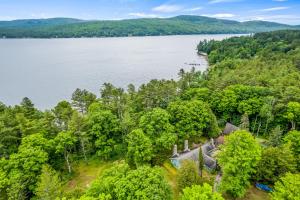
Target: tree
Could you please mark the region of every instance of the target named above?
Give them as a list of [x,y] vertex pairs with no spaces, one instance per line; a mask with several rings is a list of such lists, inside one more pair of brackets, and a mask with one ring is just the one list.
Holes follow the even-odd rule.
[[25,147],[20,146],[18,152],[18,153],[11,155],[4,168],[7,175],[8,180],[6,189],[9,200],[18,199],[25,199],[31,196],[35,189],[38,178],[41,172],[42,167],[48,159],[48,154],[38,147],[30,146],[23,146]]
[[0,114],[0,157],[4,157],[8,158],[12,153],[16,153],[21,142],[22,133],[20,129],[19,123],[15,115],[15,110],[9,107],[3,110]]
[[[103,172],[93,183],[92,181],[91,187],[88,188],[84,196],[97,198],[101,195],[105,194],[106,195],[110,195],[113,199],[117,199],[117,195],[115,190],[116,186],[121,178],[123,178],[130,170],[129,165],[123,162],[115,162],[112,167],[105,170]],[[141,182],[144,180],[140,180]]]
[[53,110],[54,115],[55,113],[56,121],[57,123],[60,128],[60,130],[67,130],[68,127],[68,123],[71,118],[73,111],[70,103],[66,101],[62,101],[58,103]]
[[196,100],[200,100],[205,102],[209,102],[210,98],[210,90],[207,88],[191,88],[189,89],[185,92],[185,93],[181,95],[181,98],[184,100],[191,100],[195,99]]
[[291,149],[295,158],[297,162],[297,167],[299,171],[300,167],[300,131],[290,131],[284,138],[284,142],[288,144],[290,144]]
[[153,156],[153,149],[151,141],[143,132],[141,129],[139,129],[132,131],[127,137],[128,148],[127,149],[127,159],[131,165],[132,162],[136,167],[137,167],[150,162]]
[[233,133],[225,138],[225,142],[221,149],[220,153],[218,155],[218,162],[221,168],[223,173],[220,187],[221,191],[227,192],[235,197],[240,197],[244,196],[247,188],[250,184],[249,180],[251,176],[255,171],[255,167],[256,167],[261,157],[261,149],[259,145],[255,140],[253,136],[249,132],[242,130]]
[[139,89],[135,100],[135,110],[140,111],[144,111],[151,110],[158,107],[163,109],[167,108],[168,104],[175,99],[178,93],[177,88],[177,83],[173,80],[157,80],[155,79],[150,81],[150,82],[146,84],[142,84]]
[[21,104],[20,103],[23,114],[24,112],[25,117],[29,119],[33,119],[35,116],[33,115],[35,115],[37,110],[34,107],[34,105],[31,100],[27,97],[25,97],[24,99],[23,97]]
[[140,167],[135,170],[130,170],[129,166],[126,164],[118,162],[112,168],[106,169],[103,173],[97,180],[93,182],[91,186],[87,191],[84,197],[91,197],[98,198],[99,196],[106,197],[111,197],[111,199],[121,200],[125,199],[132,200],[139,199],[152,200],[161,199],[172,200],[172,194],[171,189],[164,177],[160,168],[157,167],[153,168],[146,166]]
[[282,131],[280,126],[276,126],[276,128],[272,130],[272,131],[269,137],[268,141],[268,145],[275,147],[280,146],[281,142],[282,142],[283,132],[284,131]]
[[182,190],[187,187],[189,187],[193,185],[199,184],[200,180],[198,174],[198,170],[197,166],[195,162],[191,160],[187,160],[182,163],[179,169],[177,177],[177,184],[180,190]]
[[219,131],[218,126],[216,123],[216,119],[213,113],[209,107],[208,104],[198,100],[191,101],[180,101],[174,102],[169,105],[168,110],[172,116],[171,121],[175,127],[175,131],[178,132],[179,136],[181,140],[193,138],[198,138],[204,134],[209,137],[213,137],[218,135]]
[[272,199],[273,200],[296,200],[300,199],[300,174],[295,174],[287,173],[286,175],[280,178],[280,180],[275,183],[274,190],[271,195]]
[[87,117],[84,115],[79,114],[77,111],[74,111],[72,115],[71,119],[69,123],[69,129],[74,135],[77,139],[79,141],[81,150],[83,154],[85,161],[87,161],[87,158],[88,146],[90,138],[88,137],[87,130]]
[[147,166],[143,166],[135,170],[129,171],[125,176],[120,179],[116,185],[115,190],[116,195],[119,200],[125,199],[132,200],[138,199],[153,200],[159,199],[170,200],[172,199],[172,194],[171,189],[169,185],[165,179],[160,168],[155,167],[153,168]]
[[280,177],[286,173],[289,172],[295,172],[296,168],[296,161],[288,145],[285,145],[281,147],[269,147],[263,150],[262,153],[262,157],[258,165],[257,164],[256,180],[259,181],[269,184],[271,184],[275,183],[278,179]]
[[199,152],[199,164],[198,162],[199,166],[199,171],[201,176],[201,178],[203,174],[202,174],[204,166],[204,159],[202,149],[202,148],[200,145]]
[[53,200],[57,198],[61,198],[62,194],[62,185],[57,173],[51,167],[47,165],[44,165],[42,169],[42,171],[39,182],[37,184],[36,191],[35,193],[38,199],[43,200]]
[[175,144],[176,140],[176,135],[174,132],[174,127],[170,124],[170,120],[171,116],[170,115],[166,110],[159,108],[154,108],[154,109],[145,113],[140,119],[139,123],[139,127],[143,130],[145,134],[151,141],[153,147],[153,151],[156,163],[160,163],[164,161],[165,157],[169,155],[173,145]]
[[217,193],[213,193],[212,188],[209,184],[205,183],[204,182],[203,186],[198,185],[194,185],[190,187],[183,189],[183,195],[181,196],[181,200],[224,200],[221,194]]
[[118,119],[122,119],[124,113],[126,100],[125,96],[124,89],[120,88],[116,88],[116,87],[109,83],[104,83],[103,86],[100,91],[101,93],[101,100],[102,100],[104,105],[116,115],[118,116]]
[[87,112],[88,108],[92,103],[96,101],[96,95],[84,89],[84,90],[77,88],[72,95],[72,104],[77,110],[83,114]]
[[300,123],[300,103],[296,102],[289,102],[288,104],[286,113],[285,118],[289,120],[291,124],[291,129],[294,130],[295,130],[298,123]]
[[55,138],[54,141],[55,143],[56,153],[63,153],[64,157],[65,160],[68,168],[68,172],[71,173],[72,171],[71,163],[70,158],[71,152],[73,147],[76,142],[76,139],[73,134],[69,131],[62,131],[64,132],[60,132]]
[[244,130],[249,131],[250,121],[249,123],[249,118],[247,114],[243,114],[245,115],[242,115],[240,127],[243,131]]
[[94,138],[96,150],[97,155],[106,159],[107,159],[111,156],[114,151],[116,146],[122,139],[120,132],[120,128],[119,121],[115,115],[110,111],[104,110],[106,111],[97,111],[89,113],[88,118],[89,130],[89,134]]

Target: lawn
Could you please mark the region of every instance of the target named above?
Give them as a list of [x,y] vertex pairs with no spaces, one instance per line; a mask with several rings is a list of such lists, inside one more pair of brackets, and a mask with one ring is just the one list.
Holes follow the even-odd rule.
[[[107,162],[96,159],[90,159],[86,164],[83,160],[74,165],[73,170],[74,170],[74,174],[69,181],[65,184],[64,192],[69,193],[76,192],[76,190],[80,191],[84,191],[91,185],[92,181],[96,179],[104,170],[109,168],[113,165],[113,161],[109,161]],[[174,196],[174,200],[178,200],[180,196],[179,195],[179,190],[177,187],[176,181],[177,173],[177,169],[174,168],[170,162],[166,161],[161,168],[166,179],[170,185],[172,189]],[[269,194],[265,192],[259,190],[253,186],[247,191],[247,193],[244,198],[238,200],[270,200]],[[215,178],[215,174],[212,174],[204,170],[203,173],[203,178],[205,182],[209,182],[212,186],[212,183]],[[234,199],[229,197],[224,195],[226,200],[232,200]]]
[[107,162],[96,159],[92,159],[87,162],[81,161],[74,165],[73,170],[74,170],[74,174],[70,180],[66,183],[64,190],[66,192],[72,192],[74,189],[83,191],[85,190],[91,185],[92,181],[96,179],[104,170],[109,168],[111,167],[113,162]]
[[[179,198],[179,189],[177,188],[176,181],[177,169],[174,168],[170,162],[165,162],[162,167],[164,174],[171,187],[173,191],[174,196],[174,200],[178,200]],[[244,197],[237,200],[270,200],[269,194],[263,191],[257,189],[257,188],[253,186],[252,187],[251,186]],[[203,177],[204,181],[212,185],[213,182],[215,178],[215,174],[211,174],[205,170],[203,172]],[[224,194],[224,198],[227,200],[232,200],[235,198],[230,198],[229,196],[225,195]]]

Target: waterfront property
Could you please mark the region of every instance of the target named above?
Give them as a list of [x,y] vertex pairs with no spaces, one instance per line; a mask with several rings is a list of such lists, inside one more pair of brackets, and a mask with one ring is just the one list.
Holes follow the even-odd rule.
[[230,123],[227,123],[221,135],[217,138],[213,139],[213,138],[209,141],[202,145],[195,145],[196,147],[197,148],[189,149],[188,140],[185,141],[184,146],[184,150],[180,153],[178,153],[177,146],[178,145],[174,145],[173,154],[171,158],[170,159],[174,167],[179,168],[180,168],[181,163],[185,160],[193,160],[198,166],[199,160],[199,149],[202,148],[202,152],[204,160],[204,165],[207,170],[211,171],[216,169],[217,167],[217,160],[216,160],[214,155],[217,150],[218,150],[218,146],[223,144],[225,135],[228,135],[235,131],[239,129],[238,127]]

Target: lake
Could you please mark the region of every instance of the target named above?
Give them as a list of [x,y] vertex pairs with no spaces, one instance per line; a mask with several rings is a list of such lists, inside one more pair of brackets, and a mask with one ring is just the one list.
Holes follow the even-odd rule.
[[189,70],[192,66],[189,64],[200,64],[195,67],[199,70],[205,70],[207,67],[206,59],[197,55],[196,47],[200,40],[209,39],[222,40],[233,35],[192,35],[190,36],[168,36],[146,37],[106,38],[59,39],[0,39],[0,101],[8,105],[12,105],[19,104],[23,97],[29,97],[38,108],[43,109],[48,109],[53,107],[61,100],[65,99],[69,100],[73,91],[77,88],[86,89],[93,92],[98,95],[102,84],[108,82],[120,87],[126,88],[128,84],[132,83],[138,86],[152,79],[176,79],[180,67]]

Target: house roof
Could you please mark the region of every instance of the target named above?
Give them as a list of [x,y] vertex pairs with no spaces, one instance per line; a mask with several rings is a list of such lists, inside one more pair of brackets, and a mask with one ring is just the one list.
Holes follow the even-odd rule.
[[239,127],[236,126],[230,123],[226,123],[226,125],[223,131],[223,134],[227,135],[235,131],[239,130]]

